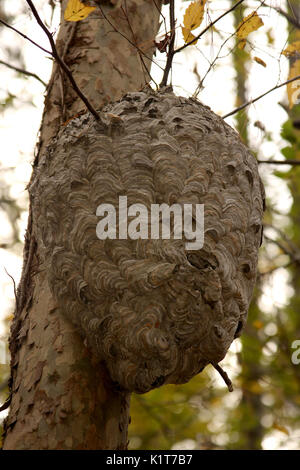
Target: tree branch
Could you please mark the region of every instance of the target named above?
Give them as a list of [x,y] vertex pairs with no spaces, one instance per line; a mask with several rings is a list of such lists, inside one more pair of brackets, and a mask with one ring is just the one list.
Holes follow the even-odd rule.
[[300,253],[297,249],[297,252],[294,252],[291,247],[286,247],[281,241],[270,238],[268,235],[264,235],[265,240],[266,240],[278,246],[281,251],[290,257],[291,260],[299,266],[300,264]]
[[217,19],[210,23],[199,35],[192,40],[175,50],[174,51],[175,37],[175,28],[174,5],[174,0],[170,0],[170,19],[171,39],[169,47],[168,52],[167,62],[165,68],[163,78],[161,82],[160,87],[167,85],[168,76],[172,65],[173,58],[176,53],[180,52],[193,43],[199,39],[212,27],[221,19],[238,7],[245,0],[240,0],[228,10],[217,18]]
[[[142,70],[146,72],[148,76],[153,82],[158,87],[157,83],[155,81],[152,77],[141,52],[137,45],[137,39],[133,29],[129,20],[127,5],[127,1],[125,0],[124,0],[125,10],[122,5],[121,8],[122,12],[123,10],[124,18],[125,16],[129,28],[132,35],[135,46],[139,55],[141,64],[142,64]],[[145,83],[147,83],[147,81],[144,72]]]
[[170,27],[171,37],[170,42],[168,48],[168,53],[167,60],[162,80],[160,84],[160,87],[166,86],[167,84],[168,77],[172,64],[174,54],[175,34],[175,15],[174,0],[170,0],[170,7],[169,5],[170,13]]
[[217,371],[220,374],[228,388],[229,392],[231,392],[233,391],[233,387],[232,382],[229,377],[227,373],[222,369],[220,365],[215,363],[211,362],[211,364]]
[[286,12],[279,7],[274,6],[266,4],[262,4],[261,6],[267,7],[272,9],[276,11],[286,19],[288,20],[288,22],[298,29],[300,29],[300,24],[296,17],[294,18]]
[[49,40],[51,46],[52,52],[51,54],[55,59],[66,74],[74,89],[77,94],[84,103],[88,109],[98,122],[100,120],[100,116],[85,96],[81,91],[77,85],[70,70],[63,60],[60,57],[57,51],[53,37],[50,32],[44,24],[39,15],[32,1],[30,0],[26,0],[26,1],[30,8],[36,20],[39,25],[43,30],[47,36]]
[[258,160],[258,163],[261,164],[267,164],[284,165],[290,165],[295,166],[300,165],[300,161],[298,160]]
[[0,23],[7,27],[7,28],[11,29],[15,32],[20,35],[27,40],[43,51],[50,55],[52,55],[53,54],[49,51],[45,49],[37,43],[24,34],[18,30],[1,19],[0,18]]
[[296,80],[298,80],[300,79],[300,75],[297,76],[282,83],[276,86],[275,86],[266,92],[251,100],[236,108],[232,111],[221,117],[224,119],[234,114],[248,106],[256,102],[260,99],[264,97],[268,94]]
[[242,3],[243,3],[244,0],[239,0],[236,4],[224,13],[221,15],[215,20],[208,25],[199,35],[189,42],[185,44],[179,48],[174,51],[173,55],[174,55],[179,52],[180,52],[190,45],[192,44],[199,39],[212,27],[221,19],[234,10]]
[[13,283],[14,294],[16,303],[17,303],[17,293],[16,284],[14,279],[12,275],[9,274],[5,267],[4,268],[4,269],[6,273],[11,279]]
[[47,85],[39,76],[34,73],[28,71],[18,67],[12,65],[8,63],[1,60],[0,59],[0,64],[1,64],[9,68],[25,75],[30,76],[36,79],[46,87]]

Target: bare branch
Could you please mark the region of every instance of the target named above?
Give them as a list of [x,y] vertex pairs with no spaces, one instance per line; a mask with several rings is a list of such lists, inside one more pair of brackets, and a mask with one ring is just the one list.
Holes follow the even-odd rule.
[[52,53],[51,52],[47,50],[42,47],[37,43],[24,34],[18,30],[1,19],[0,18],[0,23],[7,27],[7,28],[11,29],[15,32],[20,35],[27,40],[43,51],[50,55],[52,55]]
[[239,0],[236,4],[224,13],[217,18],[217,19],[212,22],[197,36],[194,39],[175,50],[173,55],[174,55],[179,52],[180,52],[190,45],[192,44],[199,39],[211,28],[220,20],[227,15],[237,8],[244,0]]
[[175,50],[174,51],[175,35],[175,28],[174,7],[174,0],[170,2],[170,19],[171,39],[169,47],[167,61],[164,72],[163,78],[160,86],[166,86],[168,77],[171,67],[174,55],[179,52],[180,52],[193,43],[199,39],[213,26],[221,19],[238,7],[245,0],[240,0],[231,8],[221,15],[215,20],[208,25],[199,35],[192,40]]
[[266,271],[262,272],[258,272],[258,276],[261,278],[265,276],[269,276],[275,272],[276,271],[280,269],[286,269],[293,265],[294,263],[295,262],[291,261],[287,263],[286,264],[273,267]]
[[297,252],[294,253],[292,249],[289,248],[291,247],[286,247],[281,241],[270,238],[268,235],[264,235],[264,238],[268,241],[278,246],[282,252],[289,256],[291,260],[299,266],[300,264],[300,253],[297,249]]
[[170,0],[170,25],[171,37],[168,49],[167,61],[166,64],[162,80],[160,84],[160,87],[166,86],[167,84],[168,77],[172,64],[174,54],[175,34],[175,15],[174,0]]
[[1,60],[0,59],[0,64],[1,64],[11,69],[23,74],[27,76],[30,76],[36,79],[46,87],[47,85],[39,76],[34,73],[28,71],[18,67],[12,65],[8,63]]
[[100,120],[100,116],[85,96],[81,91],[77,85],[70,70],[63,60],[62,60],[57,51],[53,37],[50,32],[44,24],[39,15],[32,1],[30,0],[26,0],[36,20],[39,25],[43,30],[47,36],[49,40],[51,47],[52,51],[52,55],[66,74],[74,89],[77,94],[84,103],[88,109],[98,122]]
[[211,362],[211,364],[219,373],[223,379],[226,384],[230,393],[231,392],[233,391],[233,387],[232,382],[229,377],[227,373],[219,366],[221,365]]
[[297,76],[278,85],[268,90],[268,91],[253,99],[236,108],[232,111],[221,117],[224,119],[234,114],[252,104],[256,102],[270,93],[296,80],[300,80],[300,75]]
[[279,13],[281,15],[286,19],[288,20],[288,22],[298,29],[300,29],[300,24],[298,20],[290,15],[279,7],[267,4],[262,4],[261,6],[267,7],[272,9]]
[[295,166],[300,165],[300,161],[294,160],[258,160],[258,163],[261,164],[267,164],[284,165],[290,165]]
[[133,38],[135,46],[139,55],[140,61],[142,65],[142,70],[144,74],[145,83],[147,83],[146,77],[144,72],[146,72],[148,76],[158,88],[157,84],[151,75],[146,64],[143,56],[140,49],[138,48],[137,43],[137,39],[133,29],[129,20],[128,12],[127,7],[127,2],[128,1],[124,0],[125,9],[121,6],[124,16],[125,17]]

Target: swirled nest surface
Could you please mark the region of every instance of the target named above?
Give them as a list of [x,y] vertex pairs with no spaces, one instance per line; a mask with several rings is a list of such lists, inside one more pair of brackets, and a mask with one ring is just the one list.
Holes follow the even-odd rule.
[[[175,96],[170,90],[158,93],[152,91],[129,93],[120,100],[101,110],[101,124],[87,114],[74,119],[58,134],[43,157],[32,192],[40,238],[43,242],[43,256],[51,288],[61,310],[79,330],[94,353],[105,362],[112,378],[122,389],[143,393],[164,383],[185,383],[209,363],[217,363],[223,359],[233,339],[240,334],[244,326],[256,276],[258,250],[261,242],[264,193],[255,158],[242,142],[238,134],[218,116],[198,101]],[[204,204],[204,245],[200,250],[187,251],[184,233],[182,239],[99,239],[96,234],[97,222],[96,209],[101,204],[111,204],[118,208],[120,196],[127,196],[128,206],[139,203],[151,210],[151,204]]]

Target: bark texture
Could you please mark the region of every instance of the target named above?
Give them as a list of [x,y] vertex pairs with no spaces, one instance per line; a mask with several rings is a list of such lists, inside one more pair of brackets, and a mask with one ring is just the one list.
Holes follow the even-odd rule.
[[[64,316],[50,291],[47,276],[47,267],[44,263],[43,245],[37,234],[38,215],[31,205],[25,244],[22,278],[18,289],[16,310],[11,332],[10,347],[12,356],[11,397],[11,406],[5,425],[4,449],[125,449],[127,445],[127,428],[129,420],[129,393],[115,391],[105,366],[89,352],[73,325]],[[126,91],[139,89],[149,79],[135,47],[128,42],[138,43],[155,37],[158,28],[160,1],[154,9],[152,0],[127,0],[113,10],[109,5],[102,7],[111,25],[97,8],[87,19],[75,24],[67,23],[62,19],[57,42],[60,55],[71,69],[74,77],[90,101],[97,107],[121,97]],[[29,190],[35,182],[38,174],[43,171],[39,161],[51,139],[56,135],[64,122],[79,112],[85,111],[81,102],[70,87],[69,82],[61,74],[58,67],[54,65],[52,76],[48,87],[39,145]],[[62,5],[63,12],[67,2],[63,0]],[[150,67],[150,61],[144,58],[146,65]],[[153,52],[149,50],[149,58]]]
[[[159,93],[149,91],[126,94],[120,101],[101,110],[102,125],[87,115],[74,119],[58,135],[40,162],[40,171],[31,187],[31,194],[36,221],[35,237],[43,242],[45,250],[40,250],[40,261],[48,275],[50,286],[61,310],[78,329],[95,355],[106,363],[112,379],[121,389],[142,393],[165,383],[185,383],[209,363],[217,363],[223,359],[233,339],[240,335],[245,323],[256,276],[258,250],[261,241],[264,194],[255,159],[234,130],[208,108],[195,100],[176,97],[169,89]],[[111,204],[118,210],[120,196],[127,196],[128,205],[143,204],[151,214],[151,204],[204,204],[205,218],[205,235],[203,249],[188,252],[185,247],[187,240],[182,230],[182,239],[99,240],[96,235],[98,204]],[[151,235],[151,220],[149,216],[149,239]]]

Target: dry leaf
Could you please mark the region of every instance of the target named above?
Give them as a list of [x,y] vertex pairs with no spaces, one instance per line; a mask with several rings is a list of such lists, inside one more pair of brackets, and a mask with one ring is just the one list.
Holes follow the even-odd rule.
[[80,21],[86,18],[92,11],[96,9],[96,7],[93,7],[87,6],[82,3],[78,0],[69,0],[69,1],[65,10],[64,15],[64,19],[67,21]]
[[[198,0],[198,1],[191,3],[185,12],[183,22],[182,33],[186,44],[191,41],[196,37],[190,32],[197,28],[201,25],[203,19],[204,13],[204,8],[207,0]],[[192,44],[194,45],[198,42],[196,41]]]
[[241,47],[239,44],[239,46],[242,50],[245,46],[247,37],[250,33],[260,28],[264,24],[262,20],[255,11],[242,20],[237,29],[236,35],[241,42],[240,41]]
[[185,12],[184,19],[183,24],[184,22],[184,27],[191,30],[195,29],[200,26],[201,23],[203,19],[204,13],[204,8],[206,1],[207,0],[202,0],[191,3]]
[[[182,27],[182,32],[184,39],[185,43],[188,43],[194,39],[195,39],[195,37],[188,28]],[[197,40],[195,40],[195,42],[191,45],[195,45],[197,44]]]
[[255,56],[254,59],[256,62],[264,67],[267,67],[267,65],[263,60],[258,57]]

